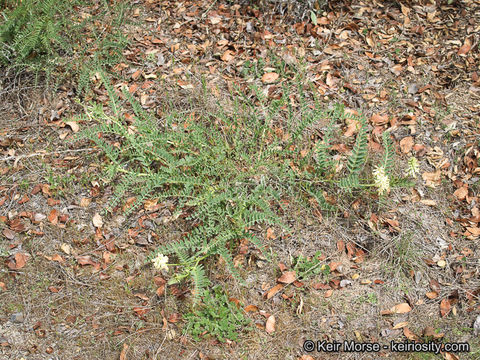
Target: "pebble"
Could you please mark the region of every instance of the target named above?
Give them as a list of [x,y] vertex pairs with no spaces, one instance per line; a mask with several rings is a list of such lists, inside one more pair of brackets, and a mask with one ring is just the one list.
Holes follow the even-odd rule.
[[10,322],[15,323],[23,323],[24,319],[24,314],[21,312],[17,313],[15,313],[11,315],[10,320]]

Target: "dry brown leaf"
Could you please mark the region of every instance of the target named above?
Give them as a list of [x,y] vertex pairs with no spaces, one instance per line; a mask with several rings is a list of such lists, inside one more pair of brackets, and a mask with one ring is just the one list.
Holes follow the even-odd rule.
[[408,153],[411,151],[414,144],[413,137],[409,136],[404,138],[400,141],[400,147],[403,153],[407,154]]
[[79,127],[78,122],[74,121],[66,121],[65,124],[69,126],[75,134],[76,133],[79,131]]
[[88,207],[91,202],[91,199],[89,198],[82,198],[80,201],[80,206],[85,208]]
[[394,325],[392,329],[395,330],[406,327],[408,324],[408,322],[404,321],[405,322],[400,322],[395,325]]
[[27,255],[19,252],[15,254],[15,262],[16,264],[15,269],[17,270],[23,268],[26,264],[27,259]]
[[457,53],[460,56],[464,56],[470,51],[471,47],[472,44],[470,39],[468,38],[466,38],[464,43],[459,49]]
[[129,347],[125,342],[123,345],[123,348],[120,354],[119,360],[127,360],[127,356],[126,355]]
[[467,197],[468,193],[468,189],[466,187],[462,186],[454,192],[454,196],[459,200],[463,200]]
[[452,308],[452,306],[450,300],[447,298],[445,298],[441,301],[440,306],[440,312],[442,317],[444,317],[449,314]]
[[70,255],[72,250],[72,248],[69,244],[63,243],[62,243],[60,247],[61,249],[65,254]]
[[249,305],[244,308],[245,313],[246,312],[257,312],[259,310],[257,306],[253,305]]
[[401,64],[398,64],[394,65],[394,66],[390,68],[391,72],[395,74],[397,76],[399,76],[401,74],[402,70],[402,66]]
[[439,293],[438,295],[438,292],[434,291],[430,291],[432,292],[427,292],[425,295],[426,297],[430,299],[434,299],[438,297]]
[[387,310],[385,310],[381,311],[381,315],[386,315],[409,313],[412,309],[408,303],[400,303]]
[[13,240],[16,234],[15,232],[7,228],[5,228],[2,232],[5,237],[9,240]]
[[228,62],[229,62],[234,59],[234,55],[233,51],[229,50],[226,50],[223,54],[221,58],[223,61]]
[[267,240],[274,239],[275,239],[275,237],[274,230],[272,228],[268,228],[266,234],[266,238]]
[[270,315],[267,320],[266,322],[265,331],[269,334],[273,333],[275,330],[275,317],[272,315]]
[[276,280],[281,283],[288,284],[293,283],[296,279],[296,272],[294,271],[286,271]]
[[60,262],[61,263],[65,261],[65,260],[62,256],[58,254],[54,254],[51,258],[52,261]]
[[415,334],[410,330],[406,327],[404,327],[403,332],[405,336],[408,340],[415,341],[419,340],[418,336]]
[[434,188],[435,187],[440,184],[441,178],[441,171],[439,170],[435,171],[437,172],[431,173],[426,172],[422,174],[422,177],[425,182],[426,186]]
[[360,126],[360,122],[357,120],[347,118],[346,120],[347,124],[348,124],[347,129],[344,134],[345,137],[349,137],[355,134],[358,130]]
[[308,355],[303,355],[299,358],[297,359],[299,360],[315,360],[312,356]]
[[95,227],[100,228],[103,226],[103,221],[101,215],[97,213],[96,212],[92,219],[93,224]]
[[374,114],[371,118],[372,123],[373,123],[376,125],[384,125],[388,123],[389,119],[388,115],[384,115]]
[[408,303],[401,303],[396,305],[390,310],[397,314],[401,314],[410,312],[412,309]]
[[480,228],[478,227],[467,227],[466,229],[471,235],[476,236],[480,236]]
[[277,284],[268,291],[265,296],[266,296],[267,300],[271,298],[282,289],[283,289],[284,285],[282,284]]
[[157,296],[159,296],[159,297],[163,295],[165,292],[165,284],[164,284],[160,286],[159,286],[156,291]]
[[279,74],[278,74],[274,72],[268,72],[264,74],[261,79],[263,83],[267,83],[268,84],[273,83],[279,78]]
[[96,264],[97,263],[93,261],[90,256],[84,255],[86,256],[77,256],[76,259],[79,264],[83,266],[90,265],[95,266]]
[[133,310],[138,317],[141,317],[147,314],[150,310],[150,309],[146,307],[138,306],[139,307],[134,307]]
[[333,292],[333,291],[334,290],[330,289],[326,291],[324,295],[325,298],[328,298],[332,296]]
[[58,222],[58,211],[56,209],[52,209],[48,217],[48,220],[54,225],[56,225]]

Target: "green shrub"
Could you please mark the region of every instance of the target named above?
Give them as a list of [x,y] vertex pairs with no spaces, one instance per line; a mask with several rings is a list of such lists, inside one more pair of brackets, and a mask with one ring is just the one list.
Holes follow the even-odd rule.
[[[271,101],[265,98],[260,90],[253,87],[253,97],[245,94],[232,95],[228,112],[225,105],[218,105],[214,113],[193,117],[189,114],[167,109],[165,117],[160,119],[142,109],[126,89],[120,95],[104,80],[110,98],[109,111],[101,104],[92,105],[80,120],[87,122],[86,130],[78,134],[78,139],[89,139],[102,149],[108,160],[105,166],[105,182],[115,181],[114,195],[108,207],[111,212],[125,199],[127,193],[134,192],[136,199],[125,212],[129,215],[150,198],[174,201],[177,209],[174,218],[183,213],[190,225],[187,235],[180,241],[160,246],[148,259],[159,257],[157,261],[159,268],[176,267],[170,283],[189,278],[194,280],[196,301],[208,285],[204,267],[207,259],[221,256],[230,272],[238,280],[243,281],[233,261],[232,252],[240,239],[248,239],[267,255],[261,240],[255,236],[254,227],[258,225],[280,226],[289,231],[279,214],[283,205],[281,200],[287,198],[306,208],[311,208],[314,200],[323,211],[332,212],[337,209],[323,194],[338,195],[361,191],[378,190],[382,195],[392,187],[407,184],[406,180],[393,177],[393,147],[388,131],[383,136],[385,151],[372,177],[371,172],[365,168],[368,154],[367,141],[368,131],[365,117],[354,117],[348,120],[358,122],[358,132],[351,153],[346,160],[334,159],[331,148],[337,126],[349,117],[340,105],[332,110],[322,109],[320,103],[309,104],[300,85],[296,84],[299,107],[293,108],[288,88],[284,88],[282,98]],[[315,144],[309,141],[309,129],[321,120],[330,122],[321,140]],[[136,115],[130,125],[124,120],[123,113],[126,109],[120,100],[119,95],[128,100]],[[168,265],[166,255],[177,258],[177,265]],[[283,130],[275,132],[273,125],[281,119]],[[89,119],[98,119],[99,124],[91,124]]]
[[0,24],[0,61],[4,64],[24,64],[28,62],[33,63],[58,52],[71,50],[68,45],[62,32],[65,26],[66,17],[65,14],[71,8],[72,4],[66,1],[44,0],[24,0],[18,1],[6,2],[5,9],[2,13],[3,20]]
[[[87,89],[93,70],[100,66],[107,69],[118,62],[127,43],[126,39],[121,32],[121,26],[125,18],[125,11],[129,5],[123,1],[115,2],[113,7],[104,1],[99,5],[95,2],[87,0],[58,1],[54,0],[3,0],[0,7],[0,66],[13,68],[17,71],[29,70],[38,75],[46,72],[48,81],[51,73],[56,70],[58,74],[68,74],[78,77],[79,90]],[[103,26],[100,22],[97,26],[95,20],[99,18],[105,19],[107,14],[114,18],[108,31],[96,27]],[[94,16],[86,14],[80,15],[79,9],[83,7],[94,7],[99,6],[99,12]],[[87,38],[93,40],[87,44]]]
[[190,333],[195,340],[199,341],[200,337],[204,337],[207,335],[216,337],[219,341],[223,342],[227,339],[234,341],[238,340],[238,330],[246,330],[246,326],[250,323],[249,319],[245,317],[244,312],[228,299],[227,295],[223,292],[220,286],[217,286],[212,289],[212,292],[205,292],[202,298],[202,306],[190,313],[187,313],[184,317],[187,323],[184,331]]

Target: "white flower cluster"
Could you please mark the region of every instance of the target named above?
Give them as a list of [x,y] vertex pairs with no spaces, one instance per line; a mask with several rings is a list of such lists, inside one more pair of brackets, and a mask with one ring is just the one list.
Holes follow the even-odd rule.
[[164,270],[168,271],[168,262],[169,258],[166,256],[160,253],[152,260],[152,261],[155,268],[160,270]]
[[386,192],[390,191],[390,181],[388,176],[386,175],[384,167],[376,167],[373,172],[373,175],[375,179],[375,185],[378,189],[378,193],[381,195]]
[[418,161],[415,157],[411,157],[408,161],[408,167],[405,172],[406,175],[415,178],[417,173],[419,173],[419,165]]

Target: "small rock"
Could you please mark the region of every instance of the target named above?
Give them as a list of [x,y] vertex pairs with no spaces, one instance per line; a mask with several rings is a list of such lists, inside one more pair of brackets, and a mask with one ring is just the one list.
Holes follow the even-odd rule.
[[422,278],[422,275],[420,271],[417,271],[415,274],[415,283],[418,285],[420,282]]
[[148,240],[146,238],[142,237],[138,237],[137,239],[136,237],[135,243],[136,245],[143,246],[147,246],[148,244]]
[[401,333],[401,330],[397,329],[398,330],[394,330],[385,328],[381,330],[381,333],[382,337],[391,338],[393,338],[397,336]]
[[478,315],[475,321],[473,326],[474,330],[475,337],[476,336],[480,334],[480,315]]
[[412,83],[408,88],[408,93],[411,94],[416,94],[418,92],[419,88],[418,84],[414,83]]
[[340,281],[340,287],[343,288],[347,286],[352,284],[352,282],[350,280],[344,279]]
[[162,53],[158,53],[157,56],[157,66],[161,66],[165,64],[165,59],[163,54]]
[[15,313],[11,315],[10,320],[10,322],[15,323],[23,323],[24,319],[24,314],[21,312],[17,313]]

